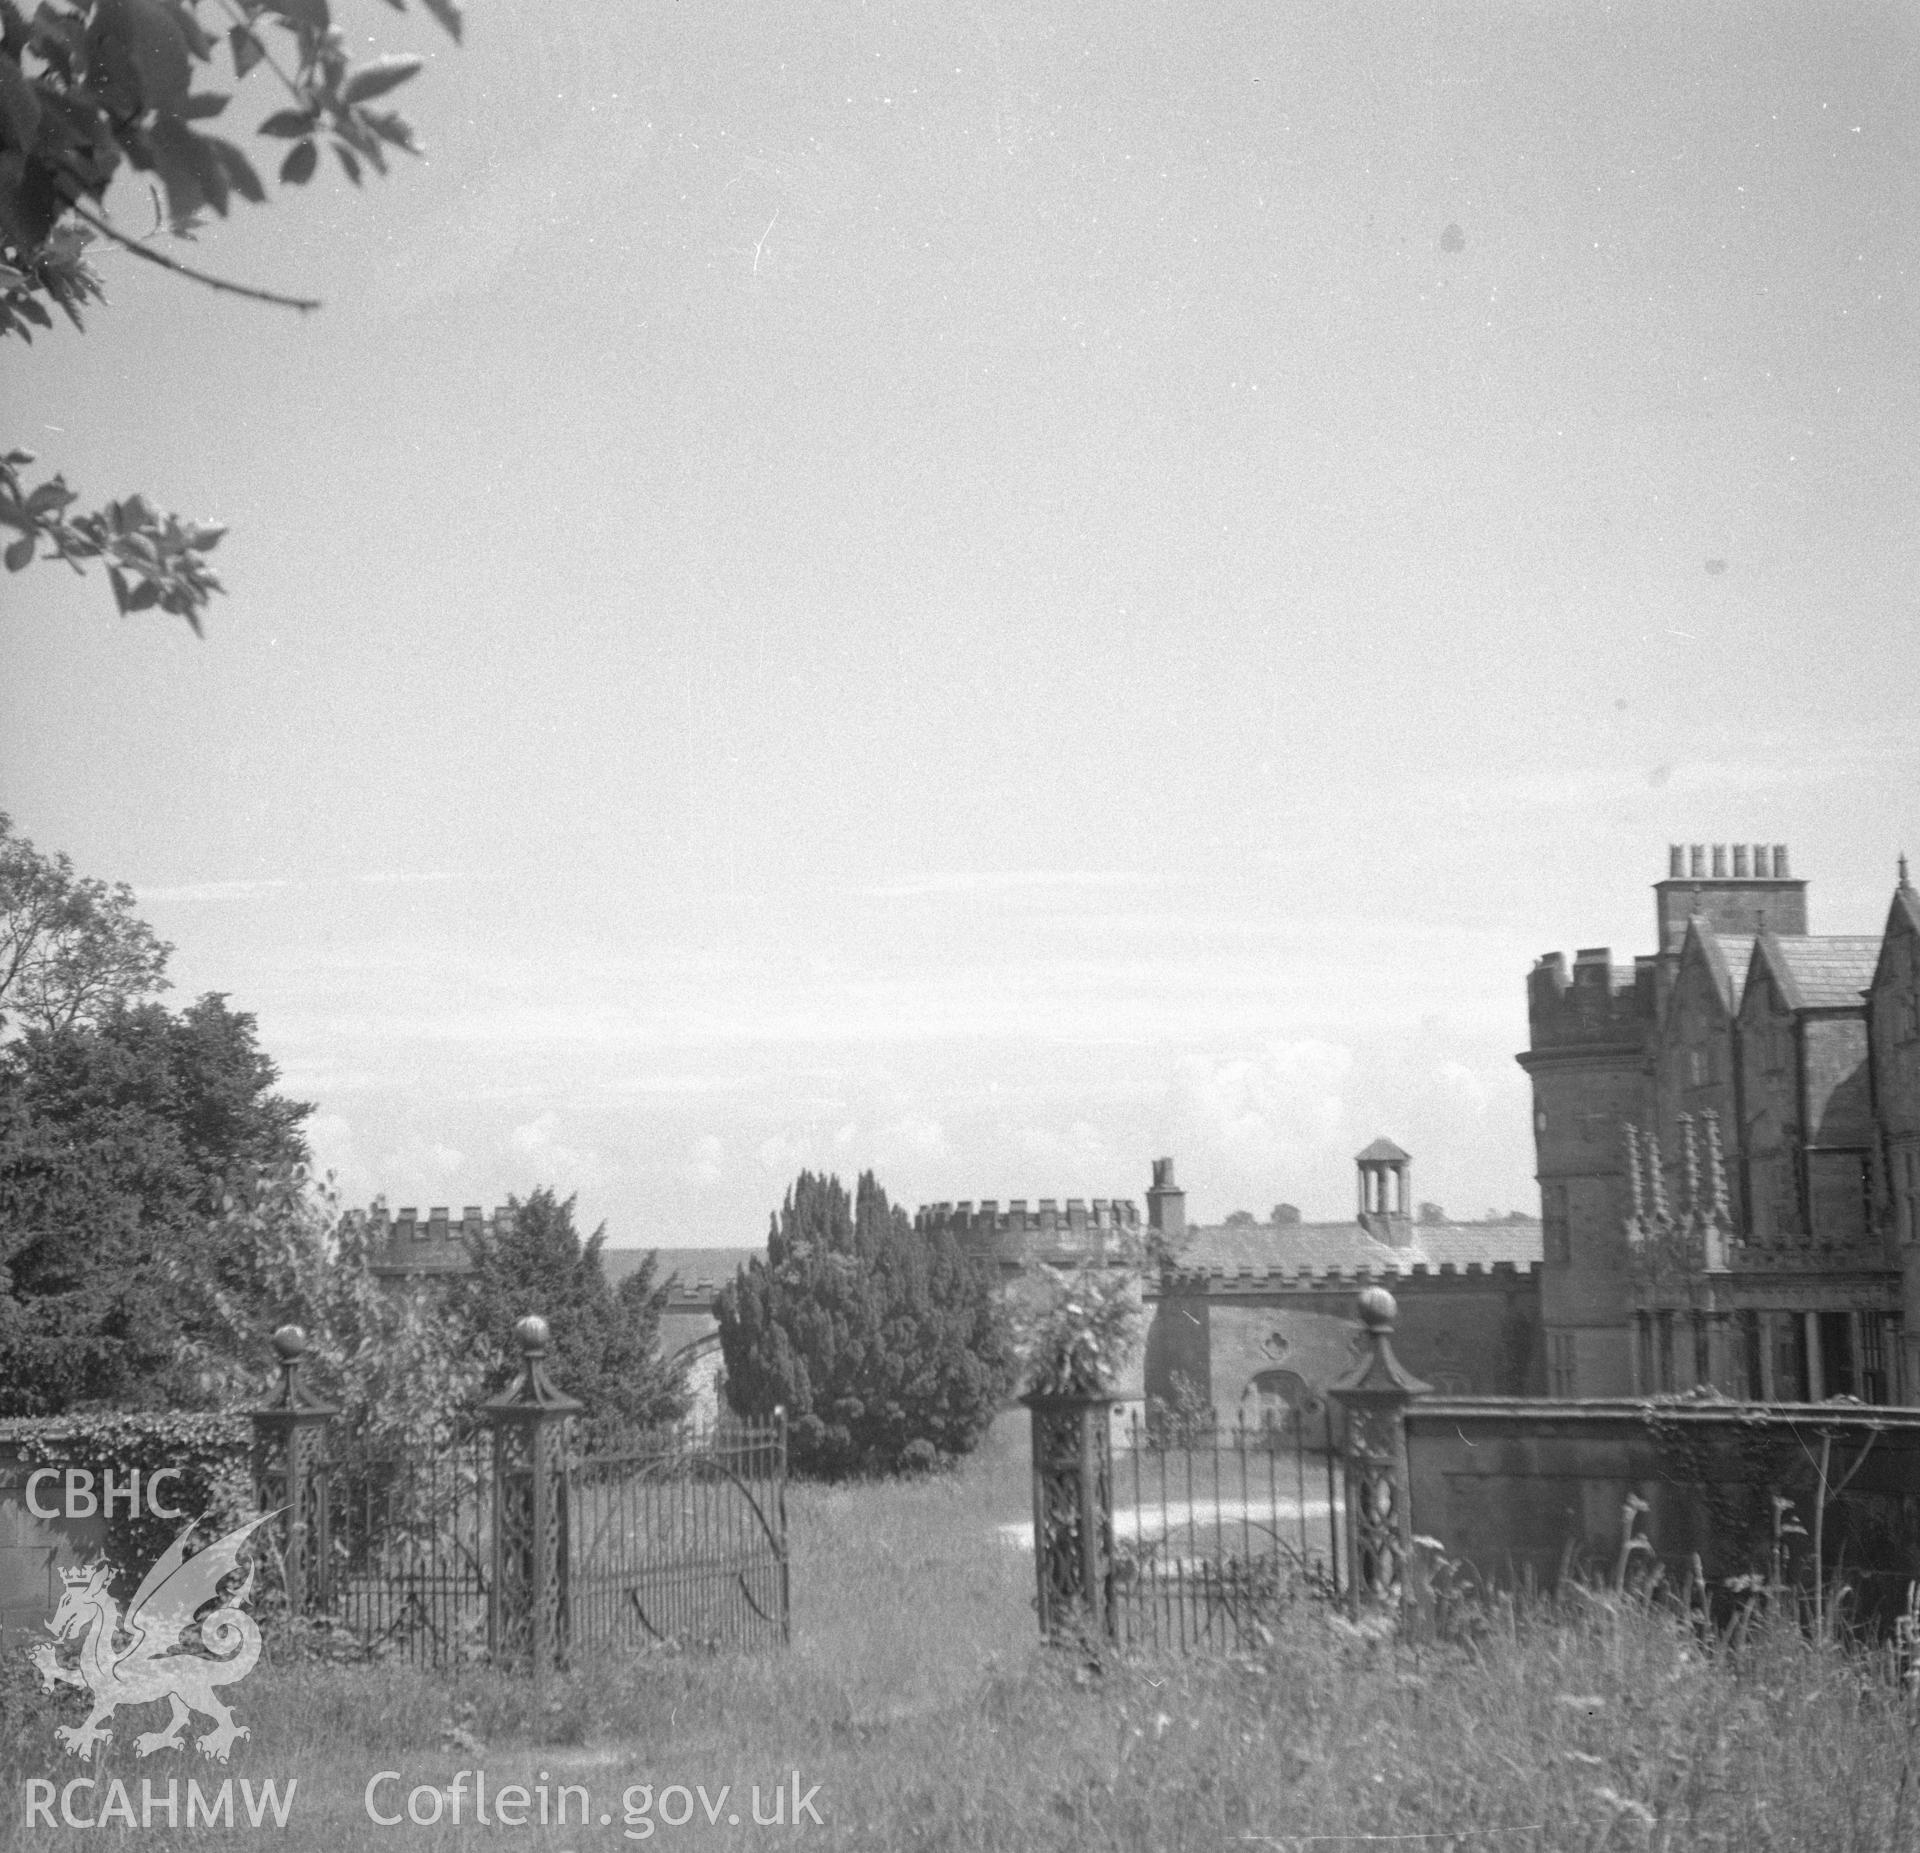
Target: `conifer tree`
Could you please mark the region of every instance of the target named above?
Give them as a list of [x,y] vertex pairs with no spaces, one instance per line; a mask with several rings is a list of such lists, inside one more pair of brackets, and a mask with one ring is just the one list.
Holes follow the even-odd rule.
[[837,1177],[802,1172],[770,1226],[767,1259],[749,1262],[716,1301],[729,1404],[741,1415],[764,1416],[782,1404],[789,1414],[791,1456],[796,1469],[825,1476],[911,1471],[962,1456],[978,1442],[1011,1384],[1011,1342],[993,1282],[985,1266],[964,1254],[949,1234],[917,1232],[868,1172],[860,1177],[852,1200]]
[[232,1191],[264,1170],[302,1164],[308,1155],[300,1125],[311,1108],[273,1092],[278,1070],[256,1043],[254,1019],[210,993],[177,1015],[156,1003],[115,1003],[95,1021],[33,1028],[0,1051],[0,1415],[52,1413],[92,1403],[196,1405],[218,1396],[206,1365],[236,1321],[270,1297],[250,1247],[220,1215]]
[[557,1388],[581,1401],[589,1416],[630,1426],[655,1427],[679,1420],[690,1402],[682,1377],[659,1358],[659,1318],[666,1294],[654,1281],[654,1255],[614,1290],[607,1282],[600,1257],[606,1239],[604,1225],[583,1241],[573,1223],[575,1199],[559,1200],[551,1189],[540,1189],[524,1201],[510,1198],[507,1225],[469,1242],[471,1269],[452,1287],[451,1313],[467,1326],[489,1367],[491,1390],[503,1389],[520,1364],[512,1333],[516,1321],[531,1313],[547,1319],[553,1339],[547,1369]]

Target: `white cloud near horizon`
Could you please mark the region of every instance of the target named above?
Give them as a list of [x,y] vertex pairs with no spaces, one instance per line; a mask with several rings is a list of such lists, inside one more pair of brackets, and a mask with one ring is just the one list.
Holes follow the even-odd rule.
[[1266,1176],[1315,1162],[1347,1136],[1345,1090],[1354,1065],[1353,1051],[1339,1045],[1309,1040],[1271,1043],[1257,1053],[1220,1059],[1198,1054],[1182,1057],[1175,1068],[1173,1121],[1202,1164],[1247,1176]]
[[1068,870],[954,870],[926,874],[856,890],[862,899],[903,899],[941,896],[972,897],[1054,889],[1143,887],[1155,885],[1159,878],[1132,871]]

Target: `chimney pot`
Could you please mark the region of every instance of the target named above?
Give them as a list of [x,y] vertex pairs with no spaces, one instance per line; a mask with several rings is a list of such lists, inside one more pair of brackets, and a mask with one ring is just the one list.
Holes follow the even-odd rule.
[[1788,852],[1786,844],[1776,844],[1773,849],[1772,866],[1773,876],[1777,879],[1788,878]]
[[1689,873],[1692,878],[1703,878],[1706,872],[1705,845],[1694,844],[1689,846]]
[[1727,876],[1727,853],[1725,844],[1715,844],[1712,850],[1712,878],[1724,880]]
[[1737,879],[1746,879],[1749,875],[1749,846],[1743,843],[1733,845],[1733,865],[1732,874]]
[[1682,846],[1676,844],[1669,847],[1669,878],[1678,878],[1684,875],[1684,854]]

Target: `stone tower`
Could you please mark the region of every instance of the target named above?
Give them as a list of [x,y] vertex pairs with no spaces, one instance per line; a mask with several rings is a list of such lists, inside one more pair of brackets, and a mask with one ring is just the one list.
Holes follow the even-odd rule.
[[1658,974],[1654,957],[1637,959],[1631,969],[1615,968],[1609,947],[1578,950],[1571,974],[1561,953],[1543,955],[1528,978],[1529,1049],[1517,1058],[1532,1080],[1537,1174],[1542,1198],[1542,1316],[1546,1334],[1549,1393],[1560,1397],[1629,1395],[1633,1389],[1626,1224],[1632,1207],[1624,1128],[1644,1121],[1649,1092],[1651,1048],[1657,1017]]

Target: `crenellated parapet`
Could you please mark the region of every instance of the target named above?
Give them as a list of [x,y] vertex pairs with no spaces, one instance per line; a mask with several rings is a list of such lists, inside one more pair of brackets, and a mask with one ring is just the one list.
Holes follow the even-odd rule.
[[1551,952],[1539,958],[1529,974],[1527,988],[1531,1048],[1536,1051],[1553,1048],[1643,1046],[1658,1017],[1656,961],[1650,957],[1637,958],[1629,968],[1614,965],[1608,946],[1577,950],[1570,970],[1563,952]]
[[1498,1261],[1490,1263],[1363,1263],[1350,1266],[1213,1269],[1169,1269],[1148,1290],[1148,1297],[1163,1299],[1194,1296],[1222,1299],[1280,1294],[1356,1291],[1391,1280],[1397,1291],[1510,1289],[1524,1282],[1537,1284],[1543,1264]]
[[1068,1199],[1010,1200],[1003,1208],[998,1200],[944,1202],[921,1206],[914,1218],[915,1229],[924,1234],[948,1233],[969,1253],[992,1257],[1006,1267],[1019,1267],[1033,1261],[1080,1258],[1140,1237],[1144,1228],[1138,1206],[1128,1199]]
[[445,1207],[431,1207],[424,1218],[411,1206],[390,1213],[384,1205],[360,1214],[369,1237],[372,1273],[387,1278],[464,1272],[468,1265],[468,1243],[489,1232],[503,1233],[510,1220],[510,1211],[502,1205],[487,1213],[477,1206],[467,1206],[456,1220]]

